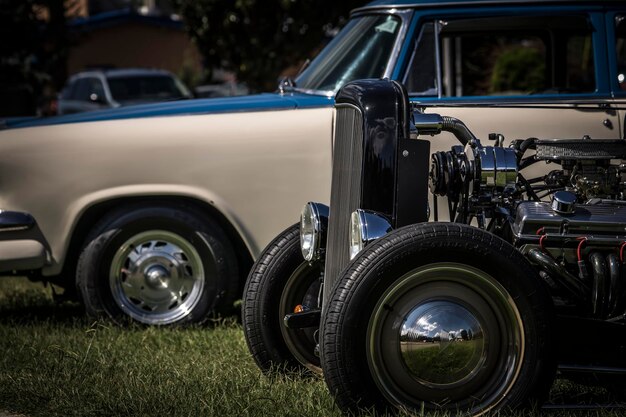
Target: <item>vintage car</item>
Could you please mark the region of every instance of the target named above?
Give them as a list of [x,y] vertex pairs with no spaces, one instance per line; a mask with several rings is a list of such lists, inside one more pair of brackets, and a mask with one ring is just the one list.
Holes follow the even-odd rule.
[[[517,138],[509,143],[500,133],[478,138],[461,120],[412,108],[403,85],[391,80],[359,80],[342,87],[336,96],[336,122],[330,207],[309,201],[302,211],[300,223],[285,230],[265,250],[253,266],[244,290],[243,321],[247,344],[257,364],[267,373],[303,368],[321,371],[338,407],[352,415],[364,409],[384,413],[398,409],[421,414],[426,410],[446,410],[471,415],[542,403],[558,370],[565,377],[603,384],[622,396],[626,387],[626,179],[626,143],[625,139],[575,138]],[[445,131],[457,139],[446,151],[429,151],[439,146]]]
[[333,107],[335,91],[354,79],[386,77],[406,84],[410,101],[428,106],[427,112],[437,112],[463,119],[482,138],[494,130],[508,137],[564,137],[623,138],[625,113],[620,104],[626,96],[619,82],[625,60],[623,3],[610,1],[528,1],[521,7],[518,1],[376,1],[354,11],[347,25],[293,82],[284,82],[276,93],[241,97],[171,102],[63,116],[44,120],[7,124],[0,137],[0,273],[24,275],[64,286],[67,295],[81,299],[90,314],[106,314],[119,321],[129,319],[148,324],[170,324],[199,321],[212,312],[228,310],[240,295],[247,273],[264,246],[299,214],[301,206],[309,200],[329,202],[333,132],[337,115]]
[[[287,228],[268,245],[251,269],[244,291],[243,320],[246,342],[258,366],[267,373],[309,368],[321,372],[339,408],[352,414],[368,408],[380,412],[400,410],[422,414],[426,410],[459,411],[471,415],[543,402],[557,371],[564,377],[602,384],[623,397],[626,386],[626,275],[625,271],[626,213],[626,142],[623,129],[625,111],[621,69],[624,57],[624,6],[603,4],[604,8],[588,14],[589,29],[598,30],[594,20],[611,29],[605,62],[616,67],[607,80],[614,95],[610,105],[621,124],[618,132],[584,133],[584,126],[556,126],[547,114],[584,107],[586,115],[605,113],[580,96],[568,102],[533,101],[533,97],[490,100],[485,97],[453,101],[443,97],[436,102],[413,98],[410,83],[405,87],[393,80],[364,80],[346,84],[336,96],[331,205],[309,202],[304,206],[299,223]],[[525,7],[497,7],[492,16],[515,12],[519,21],[508,16],[506,31],[524,44],[532,43],[515,32],[523,25],[535,26],[537,34],[550,27],[548,19],[579,16],[588,5],[577,1],[576,6],[551,9],[556,14],[544,21],[547,12],[525,3]],[[445,52],[447,29],[468,33],[467,13],[446,19],[457,8],[432,11],[421,11],[436,21],[434,53]],[[446,53],[435,77],[445,87]],[[524,135],[522,124],[548,133]],[[492,37],[488,18],[476,18]],[[555,39],[568,31],[563,27],[544,39]],[[533,12],[532,23],[523,17]],[[517,131],[509,127],[519,122]]]

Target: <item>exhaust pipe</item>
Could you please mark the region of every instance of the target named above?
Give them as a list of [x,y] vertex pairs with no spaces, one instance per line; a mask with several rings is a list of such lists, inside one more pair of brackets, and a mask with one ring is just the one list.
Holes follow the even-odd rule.
[[546,270],[549,273],[560,288],[564,290],[577,300],[586,304],[588,297],[589,291],[585,284],[559,264],[550,256],[539,249],[530,249],[527,255],[530,261]]

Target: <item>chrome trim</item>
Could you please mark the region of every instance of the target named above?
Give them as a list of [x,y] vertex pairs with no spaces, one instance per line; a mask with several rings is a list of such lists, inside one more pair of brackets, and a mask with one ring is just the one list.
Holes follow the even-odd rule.
[[478,148],[477,151],[476,159],[480,164],[480,184],[483,186],[493,187],[496,186],[496,162],[494,153],[492,147]]
[[427,113],[419,112],[412,112],[412,123],[415,127],[418,135],[436,135],[440,134],[443,128],[444,123],[443,119],[439,114],[431,113],[425,114]]
[[[379,11],[389,9],[414,9],[435,8],[439,9],[443,8],[460,6],[468,8],[473,8],[477,6],[491,5],[495,6],[518,5],[521,0],[477,0],[470,3],[466,1],[455,1],[443,2],[434,1],[426,3],[419,2],[403,4],[369,5],[356,8],[351,11],[351,16],[358,13],[371,12]],[[528,4],[544,5],[552,3],[584,3],[586,0],[536,0],[524,2]]]
[[36,223],[35,219],[29,213],[13,211],[0,210],[0,232],[20,231],[27,230],[33,227]]
[[295,92],[311,95],[325,96],[326,97],[331,98],[335,96],[335,92],[330,90],[322,90],[308,89],[291,86],[281,86],[283,87],[278,89],[278,93],[282,95]]
[[333,285],[339,277],[340,273],[350,261],[348,244],[350,236],[350,214],[360,207],[362,180],[363,150],[363,115],[360,109],[353,105],[345,103],[335,104],[336,112],[333,134],[331,198],[330,199],[331,214],[330,213],[325,264],[324,289],[323,299],[329,301]]
[[388,12],[388,14],[398,16],[401,20],[401,27],[396,37],[395,43],[390,56],[382,78],[391,78],[393,72],[396,67],[399,56],[407,34],[413,12],[412,10],[401,10],[393,9]]
[[442,23],[438,20],[433,23],[433,36],[435,44],[435,56],[437,91],[437,98],[440,99],[443,97],[443,76],[442,71],[441,50],[439,42]]
[[[388,233],[393,229],[388,219],[382,215],[373,211],[358,209],[351,214],[350,221],[350,261],[364,248],[370,243]],[[356,243],[358,238],[359,250],[354,252],[353,248]],[[357,236],[352,235],[356,230]]]
[[569,191],[557,191],[552,197],[551,207],[556,213],[563,214],[569,214],[573,213],[575,209],[575,205],[577,198],[575,194]]
[[[601,96],[596,99],[558,98],[551,96],[549,99],[541,101],[536,98],[529,98],[520,96],[519,98],[508,98],[508,101],[496,101],[493,99],[480,99],[471,97],[477,101],[465,101],[456,96],[454,101],[450,100],[439,101],[413,102],[420,107],[426,108],[445,107],[462,107],[485,108],[519,108],[546,109],[555,109],[572,108],[582,110],[595,110],[608,112],[614,110],[626,110],[626,107],[606,102],[613,99],[609,96]],[[409,93],[409,96],[413,98],[418,97]]]
[[[307,202],[303,208],[301,213],[299,233],[300,241],[300,247],[303,257],[306,261],[311,262],[320,259],[326,246],[326,234],[328,226],[329,206],[319,203]],[[310,231],[305,231],[305,220],[311,227]],[[308,242],[304,234],[309,232],[311,236]],[[305,247],[305,243],[308,243],[308,247]]]
[[517,176],[517,167],[514,149],[488,146],[475,148],[473,158],[477,162],[476,167],[476,175],[480,182],[481,187],[490,188],[503,189],[515,183]]

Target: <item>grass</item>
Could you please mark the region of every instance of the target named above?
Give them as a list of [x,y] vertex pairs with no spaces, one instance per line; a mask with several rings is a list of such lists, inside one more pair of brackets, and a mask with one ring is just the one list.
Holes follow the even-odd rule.
[[[50,289],[21,278],[0,278],[0,416],[5,411],[33,416],[333,416],[340,416],[322,380],[302,375],[272,378],[265,378],[256,367],[247,350],[240,325],[230,320],[209,326],[178,329],[134,327],[121,329],[107,321],[92,321],[85,317],[80,306],[73,304],[54,304]],[[594,411],[574,414],[578,416],[619,416],[621,412]],[[573,391],[575,395],[587,394],[586,388],[565,385],[564,392]],[[550,416],[569,415],[565,412],[543,413]],[[519,417],[531,414],[516,413],[511,416]],[[562,395],[557,388],[553,396]]]
[[272,379],[262,376],[248,353],[240,326],[232,321],[211,326],[177,329],[136,327],[123,330],[106,321],[91,321],[83,316],[80,306],[72,304],[54,305],[49,289],[19,278],[1,278],[0,283],[0,409],[36,416],[317,416],[339,415],[321,380],[296,376]]

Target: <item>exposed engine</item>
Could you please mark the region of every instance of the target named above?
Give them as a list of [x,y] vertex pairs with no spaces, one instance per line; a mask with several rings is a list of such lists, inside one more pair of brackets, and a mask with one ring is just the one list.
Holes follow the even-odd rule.
[[[447,197],[450,218],[457,222],[472,223],[504,238],[518,248],[539,270],[541,276],[551,289],[556,305],[565,308],[571,307],[590,317],[619,320],[626,318],[626,210],[624,174],[626,170],[626,140],[593,140],[586,138],[578,140],[545,140],[531,139],[514,141],[507,149],[502,146],[504,139],[501,135],[493,135],[496,146],[484,146],[475,138],[457,134],[462,144],[446,152],[432,154],[429,187],[433,194]],[[559,165],[558,168],[536,178],[524,178],[524,169],[538,163]]]

